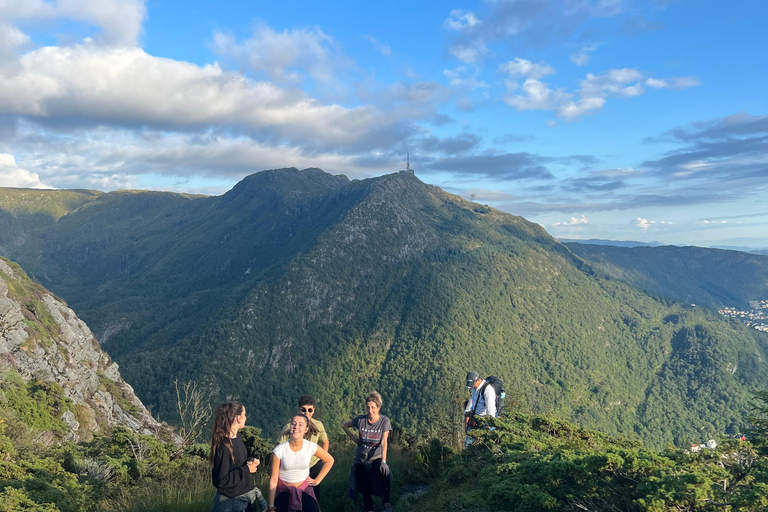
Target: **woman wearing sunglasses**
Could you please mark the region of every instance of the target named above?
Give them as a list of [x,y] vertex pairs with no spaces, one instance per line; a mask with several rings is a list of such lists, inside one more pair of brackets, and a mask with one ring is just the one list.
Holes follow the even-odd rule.
[[[314,398],[309,395],[303,395],[298,402],[298,412],[306,416],[310,421],[305,439],[316,444],[328,453],[329,447],[329,440],[323,424],[318,420],[314,419],[313,416],[316,410],[316,406]],[[314,455],[310,462],[310,471],[309,476],[314,479],[318,476],[323,467],[324,462]],[[289,439],[290,435],[290,424],[286,424],[281,433],[278,444],[283,443]],[[316,496],[320,495],[316,487],[314,490]]]

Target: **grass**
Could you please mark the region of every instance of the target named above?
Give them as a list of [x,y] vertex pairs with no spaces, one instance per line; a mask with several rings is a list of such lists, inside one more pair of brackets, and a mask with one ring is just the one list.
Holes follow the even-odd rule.
[[207,462],[201,460],[193,467],[185,471],[169,473],[165,479],[146,480],[146,484],[122,491],[116,497],[103,501],[97,509],[101,512],[209,512],[215,491],[211,484],[211,473]]

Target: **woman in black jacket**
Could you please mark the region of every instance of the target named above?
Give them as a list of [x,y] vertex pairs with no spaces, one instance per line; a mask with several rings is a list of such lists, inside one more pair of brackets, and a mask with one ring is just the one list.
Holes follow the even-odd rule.
[[237,402],[229,402],[218,405],[214,414],[214,424],[211,442],[212,481],[217,490],[213,503],[211,512],[243,512],[248,505],[258,501],[261,505],[261,509],[266,508],[266,502],[263,497],[260,490],[256,487],[251,474],[256,471],[260,461],[256,459],[249,459],[246,448],[239,430],[245,426],[246,418],[245,406]]

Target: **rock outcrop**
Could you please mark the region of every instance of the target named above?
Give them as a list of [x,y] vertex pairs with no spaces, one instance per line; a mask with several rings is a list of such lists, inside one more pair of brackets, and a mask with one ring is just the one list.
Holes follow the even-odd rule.
[[69,427],[69,439],[76,440],[87,438],[104,426],[124,425],[138,432],[149,433],[155,431],[159,425],[134,393],[133,388],[121,378],[117,364],[104,352],[86,324],[65,304],[40,285],[35,283],[15,264],[0,257],[0,364],[10,370],[16,370],[23,378],[55,382],[62,387],[66,396],[74,402],[76,413],[67,410],[61,418]]

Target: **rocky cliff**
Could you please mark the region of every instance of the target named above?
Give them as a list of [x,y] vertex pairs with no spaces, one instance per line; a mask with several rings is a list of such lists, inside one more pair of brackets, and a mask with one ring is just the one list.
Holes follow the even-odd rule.
[[94,432],[105,426],[124,425],[135,431],[149,433],[159,426],[119,373],[117,364],[102,350],[87,325],[64,303],[28,277],[19,266],[0,257],[0,363],[6,371],[16,371],[26,380],[54,381],[63,388],[65,394],[75,406],[63,413],[62,418],[69,428],[68,438],[73,440],[86,439]]

